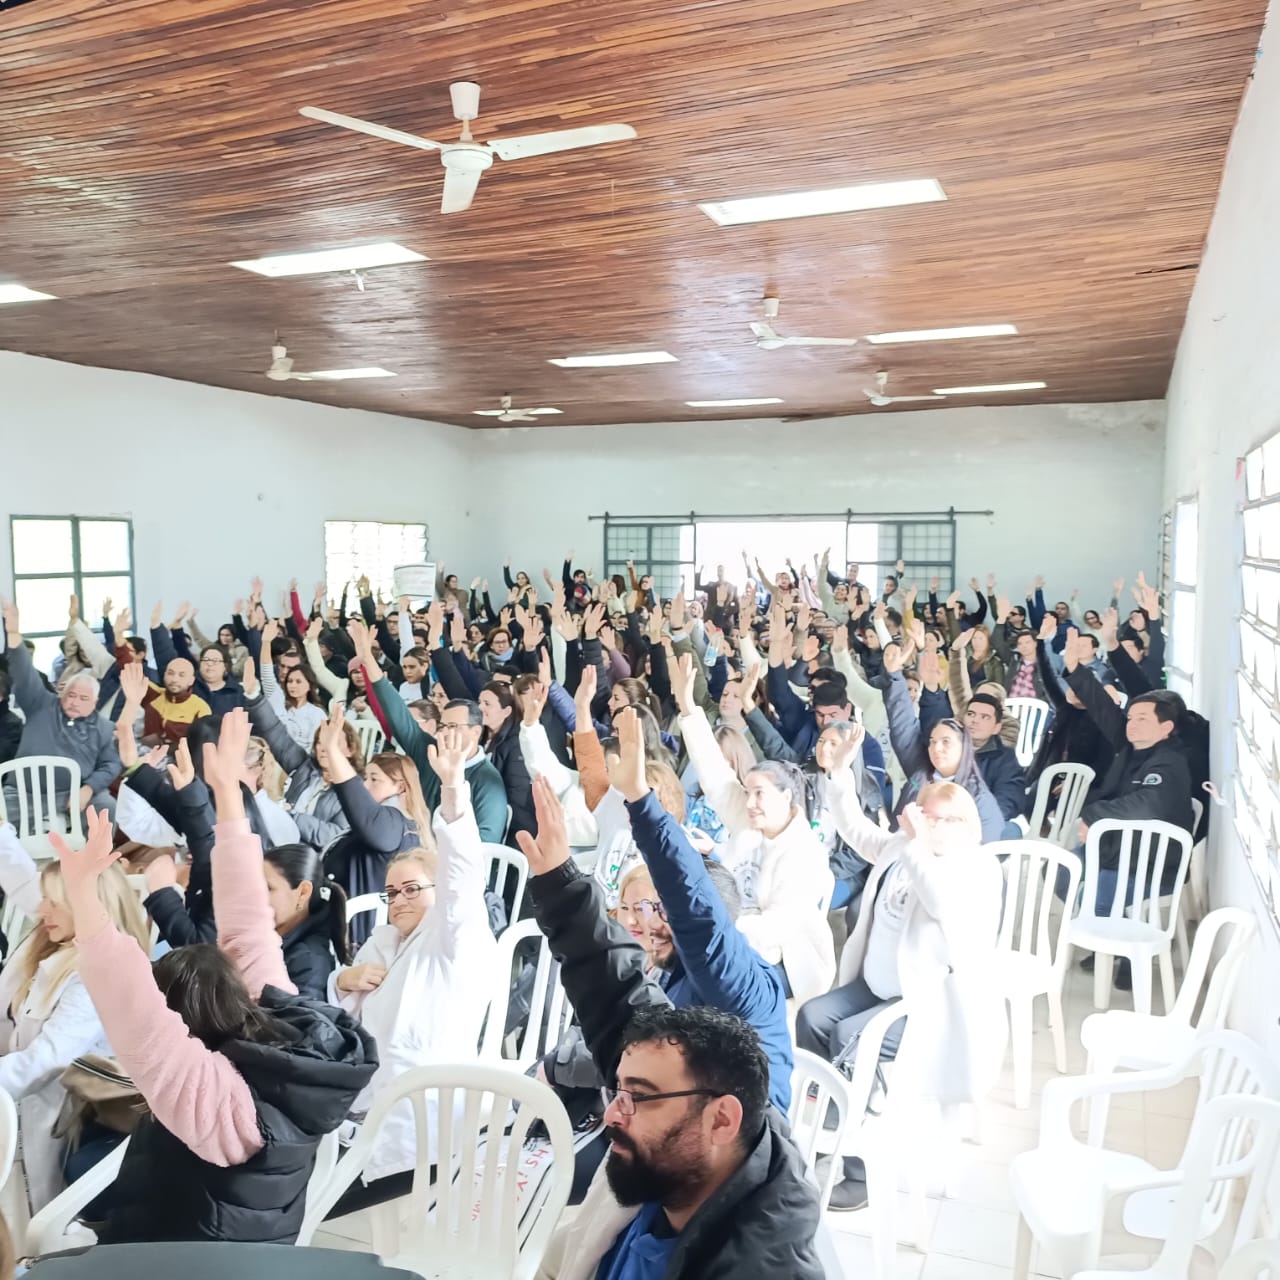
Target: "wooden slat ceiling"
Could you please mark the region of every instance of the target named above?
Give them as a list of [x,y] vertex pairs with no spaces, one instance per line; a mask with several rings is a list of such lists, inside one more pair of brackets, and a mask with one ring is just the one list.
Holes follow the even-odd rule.
[[[37,0],[0,13],[0,275],[60,300],[0,307],[0,348],[251,391],[486,427],[472,412],[510,391],[519,405],[562,407],[554,426],[696,418],[684,400],[780,395],[787,415],[869,411],[861,390],[882,367],[900,396],[944,386],[1044,379],[1045,392],[986,398],[991,403],[1116,401],[1163,396],[1238,106],[1253,60],[1266,0],[859,0],[572,0]],[[439,157],[300,119],[306,103],[448,141],[457,137],[446,86],[462,78],[482,84],[478,139],[617,120],[636,127],[638,141],[493,165],[470,211],[441,217]],[[947,203],[719,229],[696,202],[914,177],[938,178]],[[266,280],[227,267],[231,260],[387,239],[402,242],[431,261],[370,272],[363,294],[348,276]],[[781,296],[780,332],[833,336],[1010,321],[1019,337],[905,346],[759,351],[748,329],[767,290]],[[268,382],[262,375],[277,329],[300,370],[381,364],[397,378],[336,384]],[[564,370],[545,363],[555,355],[657,348],[676,354],[679,364],[600,371]]]

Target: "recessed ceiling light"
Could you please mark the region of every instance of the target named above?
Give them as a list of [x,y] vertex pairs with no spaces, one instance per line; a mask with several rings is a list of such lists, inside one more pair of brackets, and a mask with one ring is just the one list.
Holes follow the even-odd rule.
[[0,304],[5,304],[47,300],[53,300],[55,296],[35,291],[18,284],[0,284]]
[[938,388],[934,390],[934,395],[952,395],[994,393],[1025,391],[1045,389],[1047,384],[1041,380],[1015,383]]
[[309,252],[277,255],[230,263],[234,267],[272,278],[301,275],[360,270],[427,260],[424,255],[390,242],[381,242],[374,244]]
[[339,369],[316,371],[310,371],[305,374],[306,378],[317,380],[344,380],[395,377],[395,373],[379,367],[359,367],[361,368]]
[[1016,335],[1018,331],[1015,325],[1006,323],[999,324],[964,326],[913,331],[902,331],[868,335],[867,340],[874,344],[900,343]]
[[894,182],[872,183],[849,187],[702,203],[698,207],[717,224],[723,226],[898,206],[946,200],[946,194],[935,178]]
[[550,359],[548,363],[565,368],[596,368],[676,362],[676,357],[664,351],[648,351],[643,352],[574,356]]
[[561,409],[553,407],[538,407],[540,408],[522,409],[518,408],[512,409],[506,408],[477,410],[472,412],[478,416],[503,417],[508,415],[529,416],[538,416],[559,415],[563,413]]
[[750,407],[782,404],[783,400],[779,398],[742,398],[738,399],[706,400],[685,402],[688,407],[695,408],[745,407]]

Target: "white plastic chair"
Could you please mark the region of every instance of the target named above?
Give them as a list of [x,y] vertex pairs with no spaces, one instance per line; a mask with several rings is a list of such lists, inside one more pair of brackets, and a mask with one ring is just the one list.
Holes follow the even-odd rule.
[[[788,1117],[793,1141],[804,1159],[806,1171],[815,1178],[817,1158],[822,1151],[838,1151],[844,1146],[848,1127],[852,1120],[848,1079],[828,1061],[798,1047],[794,1052],[794,1064],[791,1079],[791,1105]],[[835,1181],[838,1160],[832,1159],[825,1179],[819,1184],[820,1208],[826,1209]],[[834,1128],[828,1129],[825,1124],[830,1107],[835,1107],[836,1121]]]
[[[506,1067],[473,1063],[428,1066],[405,1072],[377,1094],[356,1139],[340,1161],[324,1190],[310,1203],[299,1240],[308,1242],[345,1190],[362,1173],[373,1153],[382,1126],[392,1111],[406,1102],[412,1105],[416,1127],[417,1166],[410,1196],[378,1208],[394,1214],[394,1243],[376,1249],[386,1265],[401,1267],[428,1279],[465,1275],[470,1280],[533,1280],[571,1189],[574,1157],[571,1124],[562,1104],[549,1086]],[[508,1155],[521,1149],[536,1120],[545,1126],[555,1158],[534,1193],[536,1202],[527,1206],[521,1161]],[[431,1152],[440,1166],[454,1175],[431,1180]],[[439,1097],[434,1111],[426,1105],[429,1092]],[[510,1120],[510,1136],[500,1140]]]
[[[549,944],[534,919],[515,922],[499,936],[495,961],[496,987],[489,1007],[480,1055],[483,1060],[508,1065],[524,1072],[558,1043],[574,1020],[574,1012],[565,994]],[[529,1016],[523,1031],[508,1037],[504,1034],[517,951],[527,956],[530,949],[519,944],[531,941],[536,942],[535,967]],[[504,1045],[513,1051],[512,1057],[504,1057]]]
[[1010,697],[1005,700],[1005,714],[1013,717],[1019,722],[1019,733],[1015,751],[1018,762],[1025,770],[1033,761],[1042,741],[1051,710],[1049,704],[1042,699],[1034,698]]
[[[528,862],[520,851],[501,844],[486,842],[482,845],[489,858],[487,885],[490,890],[498,894],[508,905],[510,924],[520,919],[529,872]],[[508,889],[513,875],[515,879],[514,898],[508,899]]]
[[[1077,1280],[1183,1280],[1189,1275],[1196,1249],[1207,1249],[1219,1263],[1229,1248],[1238,1250],[1256,1235],[1268,1183],[1280,1155],[1280,1101],[1235,1095],[1218,1097],[1206,1103],[1187,1145],[1183,1176],[1171,1192],[1162,1188],[1162,1198],[1168,1203],[1167,1226],[1161,1225],[1162,1250],[1150,1267],[1140,1270],[1090,1270],[1076,1273]],[[1240,1274],[1253,1275],[1270,1268],[1273,1280],[1280,1276],[1280,1244],[1268,1239],[1252,1258],[1235,1264]],[[1238,1183],[1245,1194],[1234,1231],[1228,1210]],[[1143,1222],[1126,1222],[1126,1228],[1146,1235]],[[1232,1266],[1219,1270],[1220,1277],[1230,1274]]]
[[18,1118],[15,1104],[11,1096],[7,1091],[0,1089],[0,1187],[7,1183],[15,1160],[18,1142]]
[[362,759],[367,761],[382,750],[385,739],[380,723],[374,717],[360,717],[351,720],[350,722],[358,737]]
[[[1134,1008],[1138,1013],[1151,1013],[1152,962],[1158,960],[1166,1013],[1174,1004],[1174,980],[1171,946],[1183,886],[1191,854],[1191,834],[1168,822],[1106,820],[1091,824],[1086,842],[1081,911],[1070,922],[1068,937],[1072,946],[1095,952],[1094,1001],[1096,1009],[1108,1008],[1112,983],[1112,956],[1126,957],[1131,965]],[[1100,864],[1100,842],[1112,832],[1120,836],[1116,889],[1107,915],[1095,913]],[[1176,851],[1176,875],[1170,895],[1160,896],[1160,885]],[[1132,906],[1124,907],[1130,880],[1138,886]]]
[[352,897],[347,900],[346,915],[348,926],[356,916],[369,911],[375,911],[375,927],[387,923],[388,917],[388,905],[382,901],[378,893],[369,893]]
[[[116,1179],[129,1143],[127,1138],[34,1215],[27,1226],[25,1254],[33,1257],[97,1242],[93,1231],[76,1223],[80,1213]],[[333,1175],[339,1155],[338,1134],[336,1130],[322,1137],[318,1147],[315,1164],[307,1189],[308,1207],[319,1190]]]
[[1280,1280],[1280,1239],[1257,1240],[1245,1246],[1232,1256],[1218,1272],[1219,1280]]
[[1009,1003],[1014,1071],[1015,1106],[1022,1109],[1030,1107],[1033,1009],[1037,996],[1045,995],[1058,1072],[1067,1070],[1062,992],[1070,949],[1065,936],[1071,919],[1065,910],[1054,924],[1052,914],[1059,871],[1065,871],[1068,878],[1066,902],[1074,901],[1082,871],[1079,857],[1046,840],[1024,839],[993,843],[985,848],[1002,860],[1005,877],[1005,901],[998,943],[1000,954],[996,970]]
[[[1013,1272],[1013,1280],[1028,1280],[1033,1239],[1042,1247],[1040,1270],[1055,1263],[1063,1276],[1071,1277],[1098,1265],[1103,1235],[1119,1210],[1124,1231],[1143,1240],[1167,1240],[1175,1229],[1176,1188],[1193,1170],[1192,1158],[1211,1128],[1217,1156],[1236,1178],[1252,1160],[1249,1172],[1262,1175],[1246,1196],[1240,1226],[1243,1231],[1250,1211],[1255,1217],[1276,1155],[1277,1128],[1269,1150],[1249,1147],[1249,1126],[1237,1124],[1225,1142],[1217,1130],[1213,1100],[1236,1103],[1265,1098],[1271,1108],[1280,1094],[1280,1069],[1257,1044],[1237,1032],[1214,1032],[1197,1040],[1188,1058],[1162,1070],[1064,1078],[1047,1082],[1043,1092],[1040,1136],[1038,1148],[1015,1157],[1010,1167],[1010,1184],[1020,1214]],[[1173,1170],[1162,1171],[1141,1157],[1083,1143],[1072,1134],[1070,1117],[1073,1104],[1105,1094],[1154,1092],[1165,1089],[1198,1072],[1201,1089],[1185,1150]],[[1196,1240],[1207,1241],[1218,1251],[1234,1187],[1218,1183],[1203,1212],[1190,1214]]]
[[[1118,1069],[1147,1070],[1169,1067],[1188,1058],[1197,1036],[1224,1029],[1231,1000],[1257,925],[1252,913],[1236,908],[1220,908],[1207,915],[1199,926],[1191,956],[1172,1010],[1163,1016],[1124,1010],[1112,1010],[1087,1016],[1081,1030],[1081,1041],[1088,1054],[1087,1074],[1109,1074]],[[1089,1141],[1092,1146],[1101,1144],[1107,1114],[1106,1095],[1096,1099],[1090,1113]],[[1227,936],[1221,957],[1208,973],[1212,955],[1224,930]]]
[[1202,918],[1208,909],[1207,872],[1205,865],[1205,839],[1195,842],[1195,836],[1203,811],[1203,805],[1198,799],[1192,798],[1193,823],[1191,827],[1193,846],[1189,871],[1180,902],[1175,927],[1175,939],[1184,967],[1189,963],[1188,927],[1190,922]]
[[[48,832],[55,831],[63,835],[70,848],[82,848],[86,840],[77,798],[81,787],[81,771],[78,763],[70,758],[51,756],[26,756],[0,766],[0,803],[12,797],[18,808],[18,819],[14,824],[21,844],[36,861],[53,859],[57,854],[48,839]],[[57,811],[56,800],[59,778],[65,782],[70,812],[65,814]]]
[[[1078,843],[1077,826],[1089,790],[1095,778],[1095,771],[1086,764],[1062,763],[1046,768],[1039,777],[1033,809],[1029,824],[1029,834],[1039,839],[1047,818],[1049,827],[1043,838],[1072,851]],[[1053,789],[1060,780],[1062,788],[1055,800]]]

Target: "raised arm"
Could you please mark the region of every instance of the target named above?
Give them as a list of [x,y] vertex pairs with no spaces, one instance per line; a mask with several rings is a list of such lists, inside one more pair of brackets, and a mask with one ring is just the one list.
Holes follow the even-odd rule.
[[703,710],[693,704],[694,673],[692,657],[687,655],[680,659],[673,683],[680,714],[680,725],[687,752],[706,796],[718,815],[732,834],[749,828],[746,810],[746,792],[720,749]]
[[245,707],[254,731],[266,740],[277,762],[286,773],[292,775],[307,762],[307,753],[290,736],[258,684],[255,666],[251,658],[246,658],[242,678],[245,700]]
[[893,643],[884,650],[884,658],[886,679],[882,692],[888,721],[891,747],[905,773],[912,774],[929,768],[927,749],[915,708],[901,672],[902,656],[900,647]]
[[1086,650],[1091,651],[1087,639],[1077,636],[1070,640],[1063,651],[1067,682],[1110,745],[1117,751],[1123,750],[1127,743],[1126,724],[1126,713],[1117,707],[1095,676],[1081,665],[1089,659]]
[[56,703],[56,695],[45,686],[36,672],[29,653],[23,642],[17,605],[7,601],[0,601],[5,633],[5,655],[8,665],[13,697],[28,720],[43,707]]
[[488,862],[472,807],[465,771],[466,748],[459,727],[443,727],[438,742],[429,752],[432,767],[441,781],[441,800],[432,821],[438,845],[437,884],[437,911],[441,911],[448,951],[454,953],[459,931],[468,925],[487,925],[487,910],[484,897]]

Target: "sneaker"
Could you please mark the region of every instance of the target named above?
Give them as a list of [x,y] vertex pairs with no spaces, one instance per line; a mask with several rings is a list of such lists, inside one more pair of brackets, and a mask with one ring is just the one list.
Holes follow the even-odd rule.
[[1095,954],[1091,952],[1084,956],[1080,963],[1081,970],[1088,972],[1093,972],[1095,967]]
[[868,1203],[867,1184],[863,1181],[845,1179],[834,1186],[827,1208],[835,1212],[852,1212],[865,1208]]
[[1118,962],[1114,976],[1114,985],[1117,990],[1127,992],[1132,992],[1132,971],[1130,961],[1122,957]]

